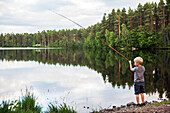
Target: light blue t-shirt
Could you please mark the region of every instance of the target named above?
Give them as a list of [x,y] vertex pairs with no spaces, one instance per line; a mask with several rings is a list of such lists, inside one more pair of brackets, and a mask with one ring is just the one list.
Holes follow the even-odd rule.
[[144,82],[144,77],[145,67],[143,66],[139,67],[135,67],[133,68],[134,74],[134,82]]

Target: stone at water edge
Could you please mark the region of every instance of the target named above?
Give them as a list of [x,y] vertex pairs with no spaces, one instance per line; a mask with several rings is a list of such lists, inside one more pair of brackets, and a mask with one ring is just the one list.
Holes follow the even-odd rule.
[[129,102],[127,105],[127,107],[132,106],[133,106],[137,105],[133,102]]

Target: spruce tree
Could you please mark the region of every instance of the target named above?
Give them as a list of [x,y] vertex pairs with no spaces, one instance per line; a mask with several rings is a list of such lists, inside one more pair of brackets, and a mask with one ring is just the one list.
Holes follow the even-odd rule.
[[126,20],[127,17],[126,10],[124,7],[122,10],[122,15],[121,22],[122,24],[126,24],[127,23]]
[[142,16],[142,10],[143,8],[141,4],[139,2],[138,8],[137,9],[140,16],[138,21],[140,24],[141,26],[142,24],[142,19],[143,21]]
[[165,4],[163,0],[160,0],[159,5],[158,3],[158,8],[159,12],[158,10],[159,21],[158,24],[162,31],[162,27],[165,26],[165,7],[164,9]]
[[132,19],[133,15],[133,10],[129,7],[128,14],[127,23],[127,27],[130,31],[131,30],[133,29],[133,23]]

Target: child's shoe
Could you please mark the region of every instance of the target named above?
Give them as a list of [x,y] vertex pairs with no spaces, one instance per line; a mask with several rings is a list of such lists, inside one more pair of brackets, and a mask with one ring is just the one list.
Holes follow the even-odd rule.
[[145,102],[140,104],[142,105],[140,106],[145,106],[146,105]]

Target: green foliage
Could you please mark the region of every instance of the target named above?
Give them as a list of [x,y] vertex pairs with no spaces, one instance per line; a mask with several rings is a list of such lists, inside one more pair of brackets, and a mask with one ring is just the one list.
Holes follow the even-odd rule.
[[92,110],[92,112],[90,113],[102,113],[100,111],[96,110]]
[[85,47],[90,48],[94,48],[95,46],[95,42],[94,38],[96,38],[91,34],[89,34],[89,35],[85,41]]
[[32,113],[32,112],[36,113],[40,113],[42,108],[43,107],[40,107],[36,102],[36,98],[32,95],[34,94],[31,94],[26,88],[26,92],[25,96],[23,96],[21,100],[19,99],[20,100],[10,101],[12,102],[8,101],[2,101],[2,104],[0,104],[0,113],[13,113],[11,112],[18,113]]
[[55,106],[52,104],[48,105],[48,111],[46,112],[51,113],[78,113],[72,108],[74,107],[70,108],[72,107],[66,105],[66,103],[62,103],[64,104],[60,104],[59,106]]
[[157,103],[153,103],[150,105],[157,105],[166,104],[170,104],[170,100],[168,100],[161,102]]
[[10,101],[2,101],[2,103],[0,105],[0,113],[11,113],[12,112],[12,108],[10,103],[8,102]]
[[40,113],[41,111],[41,107],[37,104],[36,103],[36,99],[33,94],[30,94],[30,92],[27,92],[25,96],[22,97],[22,100],[19,100],[18,105],[19,106],[15,109],[23,112],[33,112]]

